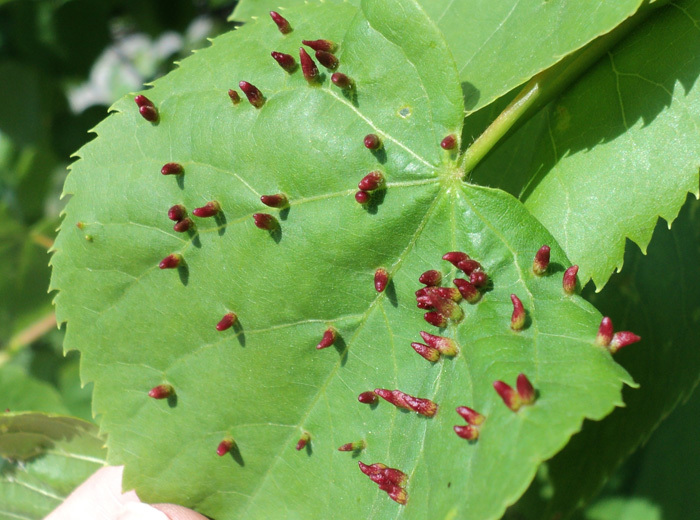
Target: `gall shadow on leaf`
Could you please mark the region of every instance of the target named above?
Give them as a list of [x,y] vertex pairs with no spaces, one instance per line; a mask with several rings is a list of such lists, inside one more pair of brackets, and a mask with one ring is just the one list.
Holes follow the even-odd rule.
[[177,406],[178,400],[177,394],[173,394],[167,397],[167,403],[170,408],[174,408]]
[[340,363],[343,367],[347,363],[348,355],[346,342],[340,334],[338,334],[333,344],[334,347],[338,353],[341,357]]
[[379,206],[383,203],[386,196],[387,189],[380,189],[372,192],[369,202],[365,206],[366,211],[371,214],[377,214]]
[[191,242],[192,243],[194,247],[198,248],[198,249],[202,247],[202,246],[199,234],[195,229],[191,229],[187,231],[190,236]]
[[385,289],[385,293],[387,298],[393,307],[398,307],[398,303],[396,290],[393,278],[392,280],[390,280]]
[[235,443],[229,452],[229,454],[231,457],[239,466],[244,467],[245,463],[241,453],[238,445],[236,444]]
[[345,98],[347,100],[355,107],[357,108],[359,107],[358,98],[357,92],[355,88],[348,88],[342,90],[342,94]]
[[268,231],[270,236],[271,236],[274,241],[279,244],[281,240],[283,235],[281,226],[277,225],[273,229]]
[[237,319],[233,326],[237,338],[241,347],[245,347],[246,345],[246,338],[244,330],[240,321],[240,319]]
[[561,263],[555,262],[551,262],[548,267],[547,272],[548,275],[564,272],[566,269]]
[[465,106],[465,109],[468,111],[472,109],[476,105],[480,98],[480,92],[472,83],[468,82],[462,82],[461,85]]
[[177,271],[181,282],[184,286],[187,286],[189,282],[189,268],[187,264],[183,263],[177,267]]
[[282,209],[281,209],[279,213],[280,220],[284,221],[287,220],[290,211],[290,207],[286,207]]
[[383,165],[386,163],[387,159],[386,151],[384,147],[383,146],[376,150],[371,150],[371,152],[378,162]]
[[219,236],[223,236],[225,234],[227,227],[227,220],[224,211],[219,211],[214,218],[216,223],[218,227],[218,232]]
[[307,443],[305,446],[305,451],[307,456],[311,456],[313,453],[312,443],[311,442],[307,442]]
[[178,187],[182,190],[184,190],[185,186],[185,174],[175,175]]

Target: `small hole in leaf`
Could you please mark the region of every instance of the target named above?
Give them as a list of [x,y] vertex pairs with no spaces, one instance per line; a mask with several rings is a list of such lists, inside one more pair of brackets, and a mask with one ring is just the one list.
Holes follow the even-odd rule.
[[398,115],[404,119],[409,117],[412,115],[412,111],[410,107],[407,106],[402,108],[398,111]]

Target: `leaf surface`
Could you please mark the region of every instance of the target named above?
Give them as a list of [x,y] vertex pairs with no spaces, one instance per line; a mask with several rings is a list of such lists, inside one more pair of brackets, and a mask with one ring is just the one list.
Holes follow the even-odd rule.
[[672,223],[689,192],[699,195],[700,142],[697,138],[700,115],[700,89],[696,83],[700,68],[700,30],[700,1],[688,0],[663,7],[607,55],[546,113],[535,156],[523,172],[524,187],[520,194],[529,210],[552,232],[573,262],[581,267],[580,276],[583,281],[592,278],[598,288],[602,288],[612,272],[622,268],[626,237],[645,251],[659,216]]
[[[296,20],[293,33],[284,37],[269,20],[259,20],[216,40],[146,92],[161,114],[156,126],[141,119],[131,97],[116,103],[114,114],[96,128],[99,137],[82,149],[65,188],[72,196],[52,261],[59,319],[67,322],[66,348],[82,350],[82,378],[95,382],[94,406],[109,437],[110,463],[126,463],[125,484],[147,501],[178,501],[215,518],[372,517],[424,518],[428,515],[494,519],[526,489],[540,461],[559,451],[585,418],[600,419],[620,403],[620,389],[631,378],[593,341],[601,315],[578,296],[566,296],[561,289],[562,268],[569,262],[549,233],[509,194],[462,183],[457,154],[439,147],[444,136],[461,134],[463,107],[457,71],[439,31],[413,2],[365,1],[359,14],[354,7],[311,4],[287,11]],[[414,298],[422,271],[440,269],[446,287],[457,274],[440,256],[455,249],[470,252],[493,280],[479,304],[457,303],[465,316],[442,330],[426,324]],[[339,70],[354,79],[355,89],[346,93],[332,85],[325,70],[318,84],[309,86],[298,69],[288,75],[270,57],[271,49],[296,55],[301,39],[323,37],[338,43]],[[440,408],[432,419],[400,410],[385,401],[371,407],[357,402],[358,393],[377,388],[396,389],[436,402]],[[408,474],[408,504],[399,506],[357,469],[357,461],[384,463]],[[499,378],[513,385],[519,372],[528,374],[539,393],[538,402],[515,413],[508,410],[491,386]],[[454,338],[461,353],[431,365],[410,348],[421,330]],[[218,200],[223,212],[215,218],[196,218],[196,233],[176,234],[165,213],[172,204],[183,203],[188,210]],[[470,405],[487,416],[478,441],[472,444],[454,435],[453,425],[464,424],[453,408]],[[232,105],[226,91],[242,79],[258,86],[266,99],[258,110],[245,101]],[[366,207],[354,201],[359,179],[377,169],[384,173],[387,189],[374,191]],[[545,243],[553,247],[550,274],[539,278],[531,270],[534,253]],[[524,331],[511,331],[512,293],[520,297],[529,315]],[[281,211],[262,206],[259,196],[282,192],[289,198],[290,207]],[[272,213],[280,226],[271,232],[255,227],[253,213]],[[168,400],[149,399],[148,390],[159,384],[172,384],[177,395]],[[160,271],[157,263],[171,253],[182,253],[185,267]],[[378,267],[386,268],[391,281],[384,292],[376,293],[372,279]],[[179,179],[159,174],[162,164],[178,160],[186,171]],[[320,351],[315,348],[329,325],[339,332],[334,346]],[[368,445],[361,454],[337,452],[339,445],[363,439]],[[238,315],[237,325],[221,333],[214,326],[231,310]],[[216,446],[230,435],[237,445],[226,457],[216,457]],[[383,147],[373,153],[362,145],[369,132],[381,137]],[[312,437],[306,451],[293,449],[305,431]]]
[[103,441],[97,434],[97,427],[79,419],[36,413],[0,414],[0,496],[0,520],[41,519],[55,508],[85,479],[104,464],[105,452]]
[[[646,257],[635,248],[630,247],[625,258],[626,270],[612,278],[608,286],[600,293],[593,295],[592,299],[601,310],[613,319],[616,329],[633,331],[642,336],[642,342],[619,352],[616,357],[640,384],[640,389],[624,393],[626,406],[616,410],[600,423],[586,423],[581,433],[573,437],[569,445],[549,462],[547,476],[543,481],[552,490],[546,503],[527,510],[526,519],[552,519],[588,502],[625,458],[646,441],[659,423],[680,403],[688,398],[700,379],[700,361],[697,355],[698,344],[697,331],[700,320],[700,273],[697,267],[700,262],[700,202],[690,197],[670,231],[665,223],[659,222]],[[585,466],[579,463],[582,454],[592,454],[596,457],[588,457]],[[685,449],[692,453],[698,450],[692,442]],[[633,472],[635,479],[640,473],[636,465]],[[527,495],[538,493],[534,485]]]
[[[583,9],[580,2],[568,0],[537,2],[494,2],[490,0],[419,0],[420,5],[441,30],[455,59],[464,95],[465,108],[469,112],[478,110],[525,82],[537,73],[555,64],[563,57],[584,46],[595,38],[612,30],[639,8],[641,0],[588,1]],[[264,17],[271,10],[282,9],[302,4],[303,0],[241,0],[229,19],[246,21],[255,16]],[[330,4],[348,3],[359,6],[359,0],[329,0]]]

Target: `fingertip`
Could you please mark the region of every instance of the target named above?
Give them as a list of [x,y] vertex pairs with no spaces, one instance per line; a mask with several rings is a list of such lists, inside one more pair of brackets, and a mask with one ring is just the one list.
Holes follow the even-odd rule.
[[208,520],[207,517],[188,508],[172,504],[153,504],[152,507],[157,509],[166,515],[169,520]]

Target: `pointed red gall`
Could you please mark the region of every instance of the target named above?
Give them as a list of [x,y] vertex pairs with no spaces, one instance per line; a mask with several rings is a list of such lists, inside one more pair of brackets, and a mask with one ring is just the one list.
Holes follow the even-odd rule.
[[475,271],[481,269],[481,265],[478,261],[471,259],[467,259],[457,263],[458,269],[462,270],[465,274],[469,276]]
[[446,327],[447,323],[447,319],[441,314],[437,312],[431,311],[433,312],[428,312],[424,314],[424,318],[426,322],[437,327],[442,328]]
[[235,90],[229,88],[228,93],[228,94],[233,104],[235,105],[239,104],[241,99],[239,95]]
[[246,96],[251,105],[252,105],[256,108],[261,108],[265,101],[264,97],[259,89],[250,83],[245,81],[239,82],[239,87],[243,92]]
[[381,139],[377,135],[372,133],[365,136],[363,141],[365,147],[371,150],[375,150],[379,149],[382,145]]
[[[81,230],[83,230],[85,226],[83,222],[80,221],[76,223],[76,227]],[[184,207],[183,208],[184,210]]]
[[480,270],[472,272],[470,276],[470,283],[478,288],[483,287],[488,283],[488,275],[484,272]]
[[323,39],[317,40],[302,40],[302,44],[307,46],[316,51],[334,52],[336,49],[336,45],[331,41]]
[[431,347],[417,342],[412,342],[411,346],[417,353],[427,360],[431,362],[437,362],[440,357],[440,351],[436,348]]
[[155,107],[149,106],[143,106],[139,108],[139,112],[141,116],[145,119],[150,122],[156,122],[159,118],[158,113]]
[[516,386],[518,393],[523,405],[528,405],[534,403],[536,396],[534,388],[530,381],[525,374],[522,373],[517,376]]
[[419,278],[419,282],[427,286],[437,286],[441,283],[442,277],[441,273],[436,270],[430,270],[423,273]]
[[164,165],[161,169],[162,175],[179,175],[184,173],[184,169],[182,165],[178,163],[171,162]]
[[481,297],[481,294],[475,286],[466,280],[457,278],[452,281],[457,287],[460,293],[464,299],[468,302],[472,304],[478,302]]
[[261,195],[261,202],[266,205],[270,207],[277,208],[283,208],[288,206],[288,199],[285,194],[279,193],[281,194],[269,195]]
[[366,391],[358,395],[358,400],[360,403],[367,404],[372,404],[376,402],[377,402],[377,398],[376,394],[372,391]]
[[168,209],[168,218],[173,221],[180,221],[185,217],[186,213],[186,208],[181,204],[177,204]]
[[379,171],[372,171],[364,177],[362,179],[358,184],[358,188],[363,191],[371,191],[380,188],[384,185],[384,178],[383,174]]
[[362,204],[365,204],[369,202],[370,198],[370,194],[366,191],[361,190],[355,193],[355,199],[358,203]]
[[282,17],[278,12],[270,11],[270,15],[272,19],[277,26],[279,30],[282,34],[289,34],[292,30],[291,26],[286,18]]
[[220,204],[216,201],[210,201],[203,206],[192,210],[193,215],[202,218],[206,218],[216,216],[221,210]]
[[337,68],[339,64],[339,61],[335,55],[329,52],[323,51],[316,51],[315,56],[319,63],[329,70],[333,70]]
[[159,269],[173,269],[178,267],[183,261],[183,256],[177,253],[173,253],[164,258],[159,264]]
[[543,245],[537,252],[534,259],[532,269],[534,273],[539,276],[543,275],[547,270],[549,265],[550,259],[550,247],[547,245]]
[[352,80],[346,75],[342,73],[335,73],[331,75],[331,80],[333,84],[342,89],[351,88],[353,84]]
[[460,437],[467,440],[472,441],[476,440],[479,435],[479,431],[476,427],[469,425],[455,425],[453,428],[456,434]]
[[387,492],[388,496],[397,503],[401,505],[405,505],[407,501],[407,493],[405,489],[399,486],[392,485],[388,484],[386,489],[380,485],[380,489]]
[[174,395],[175,392],[173,386],[166,384],[161,384],[151,389],[148,394],[150,398],[159,399],[164,399]]
[[380,489],[386,492],[391,499],[402,505],[406,503],[407,499],[407,494],[403,486],[405,486],[407,481],[407,477],[405,473],[393,468],[388,468],[386,465],[379,463],[368,465],[363,464],[360,460],[359,464],[361,471],[370,478],[373,482],[377,483]]
[[297,451],[301,451],[307,444],[310,440],[311,438],[309,433],[308,432],[304,432],[298,441],[296,445],[296,449]]
[[461,406],[456,408],[457,413],[469,424],[475,426],[479,426],[484,422],[485,418],[483,415],[468,407],[464,406]]
[[576,289],[577,279],[577,275],[579,268],[577,265],[573,265],[566,270],[564,274],[562,283],[563,289],[566,294],[570,295],[574,294]]
[[626,346],[637,342],[641,340],[641,337],[631,332],[627,331],[622,331],[614,334],[609,346],[609,349],[612,354],[616,353],[618,350]]
[[302,72],[307,82],[312,83],[316,82],[319,75],[318,68],[313,60],[304,48],[299,48],[300,60]]
[[237,320],[237,316],[234,312],[229,312],[223,316],[221,320],[217,323],[216,328],[217,331],[224,331],[230,328],[234,325]]
[[179,232],[185,232],[193,227],[194,223],[188,216],[178,221],[173,227],[174,231]]
[[511,322],[510,326],[512,330],[517,331],[521,330],[525,326],[526,314],[523,305],[521,301],[515,294],[511,294],[511,299],[513,306],[513,312],[511,318]]
[[231,437],[227,437],[219,443],[216,452],[218,456],[224,456],[232,450],[235,443]]
[[[436,311],[443,316],[452,320],[452,321],[459,322],[463,317],[463,312],[459,305],[454,300],[445,298],[441,296],[434,301]],[[454,291],[459,294],[458,290]]]
[[376,389],[373,392],[388,402],[398,407],[412,411],[428,417],[434,416],[438,409],[438,405],[429,399],[418,398],[402,392],[398,390]]
[[374,285],[377,292],[383,292],[387,286],[388,280],[388,274],[385,268],[379,268],[375,271],[374,280]]
[[154,107],[153,103],[150,99],[143,95],[137,95],[134,99],[135,102],[139,108],[146,106],[150,107]]
[[457,139],[455,135],[451,134],[447,136],[441,141],[440,146],[445,150],[451,150],[455,148],[457,143]]
[[505,383],[501,381],[495,381],[493,384],[494,388],[499,395],[507,406],[514,412],[518,411],[523,404],[519,395],[512,387]]
[[608,317],[604,317],[601,322],[596,338],[596,343],[601,346],[608,346],[611,342],[613,338],[613,325],[611,319]]
[[458,267],[458,263],[469,259],[469,257],[466,253],[462,252],[449,252],[443,255],[442,259],[447,261],[451,263],[456,267]]
[[316,347],[318,349],[324,349],[329,347],[334,344],[337,337],[337,332],[335,328],[329,327],[324,333],[321,340]]
[[361,451],[366,448],[366,443],[363,439],[355,442],[345,444],[339,447],[338,451],[344,452],[353,451]]
[[253,217],[255,226],[261,229],[266,230],[273,230],[278,227],[278,223],[277,219],[273,216],[269,214],[263,213],[257,213],[252,215]]
[[462,297],[458,289],[454,288],[442,287],[436,287],[438,294],[443,298],[452,300],[456,302],[461,301]]
[[459,351],[456,342],[450,338],[430,334],[421,330],[420,334],[423,339],[429,346],[438,350],[442,355],[449,356],[453,356],[457,355]]
[[272,58],[276,60],[276,61],[285,71],[289,73],[293,72],[296,66],[296,62],[292,56],[288,54],[273,51],[271,54]]

